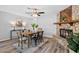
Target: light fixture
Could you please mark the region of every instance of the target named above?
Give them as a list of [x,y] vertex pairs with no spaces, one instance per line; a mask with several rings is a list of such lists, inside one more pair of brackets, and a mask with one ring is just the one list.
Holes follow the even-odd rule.
[[17,25],[14,25],[17,23],[14,21],[10,21],[10,25],[13,27]]
[[13,30],[15,30],[16,22],[14,21],[10,21],[10,24]]
[[32,14],[33,17],[37,17],[38,15],[34,13],[35,14]]
[[21,28],[25,29],[26,25],[26,22],[23,21],[19,19],[18,20],[10,21],[11,28],[14,30],[16,29],[14,28]]
[[32,15],[33,17],[37,17],[38,15],[37,9],[33,9],[32,11]]
[[22,22],[22,25],[25,26],[26,26],[26,22]]

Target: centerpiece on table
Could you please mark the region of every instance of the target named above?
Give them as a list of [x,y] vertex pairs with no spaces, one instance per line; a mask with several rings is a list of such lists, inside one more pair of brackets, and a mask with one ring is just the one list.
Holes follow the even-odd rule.
[[34,32],[36,32],[38,27],[38,24],[34,23],[31,24],[31,25]]

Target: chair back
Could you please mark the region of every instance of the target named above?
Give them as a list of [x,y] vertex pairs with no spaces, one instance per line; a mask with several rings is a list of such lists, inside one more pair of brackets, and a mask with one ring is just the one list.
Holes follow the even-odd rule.
[[43,37],[43,31],[39,31],[38,34],[39,39],[42,39]]

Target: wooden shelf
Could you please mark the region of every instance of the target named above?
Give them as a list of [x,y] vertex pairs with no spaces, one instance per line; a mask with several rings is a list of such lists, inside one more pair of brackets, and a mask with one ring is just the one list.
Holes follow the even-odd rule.
[[70,24],[71,26],[75,23],[79,23],[79,20],[72,20],[74,21],[66,22],[58,22],[53,24],[57,24],[60,25],[63,24]]

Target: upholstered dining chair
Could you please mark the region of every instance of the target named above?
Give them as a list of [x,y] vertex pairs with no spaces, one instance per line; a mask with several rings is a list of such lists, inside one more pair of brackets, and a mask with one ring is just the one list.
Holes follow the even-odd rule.
[[45,31],[38,31],[38,39],[39,43],[43,42],[44,41],[43,38],[43,32]]
[[39,31],[35,33],[34,32],[32,39],[33,41],[34,39],[35,46],[38,46],[36,45],[42,42],[43,42],[43,31]]
[[31,42],[35,44],[35,46],[37,46],[38,40],[38,33],[33,33],[32,40],[35,42]]
[[26,44],[26,40],[28,39],[24,38],[24,37],[21,33],[24,31],[19,31],[18,33],[17,31],[18,41],[18,46],[22,47],[20,48],[23,49],[23,44]]

